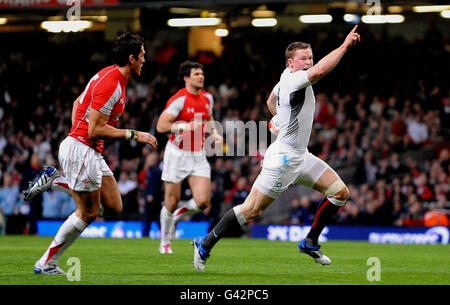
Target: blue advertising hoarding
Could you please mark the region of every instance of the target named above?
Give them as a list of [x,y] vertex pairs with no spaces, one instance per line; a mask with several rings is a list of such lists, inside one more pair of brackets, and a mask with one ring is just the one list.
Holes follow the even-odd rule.
[[[95,222],[89,225],[89,227],[84,230],[81,237],[100,238],[106,237],[113,238],[142,238],[142,223],[135,221],[107,221],[103,222]],[[193,238],[197,236],[205,236],[208,232],[209,222],[201,221],[203,222],[178,222],[176,233],[176,238]],[[59,228],[63,222],[61,221],[38,221],[38,235],[43,236],[55,236]],[[160,231],[157,223],[152,222],[149,235],[150,238],[160,238]]]
[[[396,227],[343,226],[327,226],[323,231],[319,238],[319,242],[325,242],[328,240],[352,240],[367,241],[371,243],[385,243],[408,244],[440,244],[447,245],[449,241],[449,228],[440,226],[428,228]],[[252,237],[257,238],[264,238],[270,240],[276,240],[297,242],[306,237],[311,227],[309,226],[287,225],[254,225],[252,228]]]
[[[449,243],[450,231],[447,227],[440,226],[428,228],[396,227],[347,226],[326,226],[319,238],[319,242],[325,242],[329,240],[346,240],[367,241],[371,243],[423,244],[439,244],[446,245]],[[102,238],[142,238],[142,223],[135,221],[107,221],[103,222],[94,222],[82,233],[81,237]],[[260,225],[256,224],[252,226],[251,237],[256,238],[262,238],[270,240],[275,240],[297,242],[306,237],[310,229],[310,226],[289,225]],[[193,238],[197,236],[205,236],[208,232],[209,222],[180,222],[177,227],[176,238]],[[43,236],[55,236],[59,228],[62,224],[62,221],[38,221],[38,235]],[[160,231],[157,223],[153,222],[150,229],[149,238],[160,239]]]

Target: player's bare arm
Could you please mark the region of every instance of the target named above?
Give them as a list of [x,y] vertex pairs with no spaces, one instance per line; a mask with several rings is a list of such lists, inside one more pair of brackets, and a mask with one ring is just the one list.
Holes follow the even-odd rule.
[[276,102],[277,98],[273,91],[270,94],[269,98],[267,100],[267,105],[270,112],[273,116],[275,116],[277,112],[276,109]]
[[217,144],[223,143],[223,137],[218,133],[216,129],[213,115],[210,115],[206,124],[206,132],[208,132],[214,137],[214,141],[216,145]]
[[74,124],[75,120],[76,111],[80,100],[81,99],[81,95],[74,101],[73,105],[71,117],[72,124]]
[[195,130],[197,128],[201,127],[201,123],[193,121],[189,122],[190,123],[182,122],[175,122],[175,121],[177,117],[164,111],[159,118],[157,124],[156,129],[158,133],[175,133],[179,132]]
[[360,41],[360,35],[356,31],[358,26],[357,24],[347,36],[343,44],[323,58],[315,65],[308,70],[308,77],[309,81],[313,83],[316,82],[333,70],[335,66],[336,66],[347,51],[350,47],[354,45],[358,41]]
[[144,132],[131,130],[127,129],[118,129],[111,126],[107,124],[109,116],[102,113],[96,110],[91,108],[89,116],[89,121],[88,134],[90,138],[96,138],[104,140],[122,140],[124,139],[129,140],[133,139],[137,141],[137,142],[149,144],[153,149],[157,149],[157,142],[156,138],[152,135],[148,133]]

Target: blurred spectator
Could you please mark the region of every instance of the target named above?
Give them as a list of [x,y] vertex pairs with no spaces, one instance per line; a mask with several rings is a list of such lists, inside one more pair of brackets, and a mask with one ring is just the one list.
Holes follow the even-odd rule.
[[25,216],[21,215],[19,209],[22,202],[19,198],[19,189],[17,183],[13,183],[12,177],[10,173],[6,172],[3,176],[3,183],[0,189],[0,208],[2,211],[2,217],[4,216],[6,221],[5,230],[5,234],[22,234],[25,228],[26,220]]
[[[28,233],[31,235],[37,234],[37,221],[42,218],[42,198],[43,200],[42,194],[38,194],[28,203],[30,207],[28,217],[29,224],[29,228]],[[21,191],[25,190],[28,186],[28,182],[32,180],[39,175],[40,170],[40,166],[39,157],[37,154],[32,154],[30,160],[30,164],[28,168],[26,168],[22,175],[22,178],[20,184],[20,189]],[[22,196],[22,194],[19,195]]]
[[75,201],[71,196],[65,193],[61,192],[60,191],[58,196],[61,203],[60,218],[63,219],[67,219],[77,208]]
[[51,190],[43,193],[43,199],[42,203],[43,209],[42,215],[44,219],[52,219],[65,220],[69,216],[76,210],[76,206],[75,202],[71,196],[63,192]]
[[162,185],[161,176],[162,172],[161,167],[161,163],[159,163],[159,158],[158,153],[154,151],[147,155],[145,163],[145,167],[147,168],[147,172],[146,183],[144,192],[145,204],[143,213],[142,218],[142,237],[148,237],[150,230],[152,221],[156,221],[159,227],[160,223],[160,219],[159,218],[162,205]]
[[376,167],[373,162],[373,154],[370,150],[364,154],[364,159],[360,161],[355,173],[354,180],[356,183],[361,184],[368,182],[368,183],[372,183],[376,181],[376,171],[377,171]]
[[408,197],[407,210],[401,217],[402,221],[402,225],[407,226],[422,226],[423,224],[423,216],[424,216],[421,203],[419,202],[417,196],[414,194],[412,194]]
[[412,116],[408,117],[406,122],[407,124],[407,131],[409,136],[415,144],[420,144],[427,140],[428,136],[428,130],[427,125],[423,122],[422,117],[422,116],[417,114],[417,115]]
[[394,172],[392,168],[389,164],[389,161],[386,159],[382,159],[380,162],[380,166],[377,170],[376,176],[377,180],[386,179],[392,176]]
[[57,194],[62,193],[60,192],[55,192],[52,190],[43,193],[43,199],[42,203],[43,209],[42,215],[44,219],[59,219],[61,214],[60,212],[62,203],[59,198]]
[[418,195],[422,202],[425,201],[429,201],[433,199],[433,193],[427,182],[427,176],[425,173],[421,173],[415,180],[414,182],[416,186],[416,194]]
[[[118,187],[122,198],[123,208],[122,217],[128,220],[136,220],[138,217],[139,211],[137,199],[137,188],[138,190],[137,174],[135,173],[130,175],[125,171],[120,172],[120,178],[118,182]],[[132,178],[134,174],[134,179]]]
[[235,189],[232,200],[232,204],[233,208],[235,206],[243,203],[247,197],[250,191],[250,187],[248,184],[247,178],[245,177],[240,177],[237,181],[236,189]]
[[350,200],[344,205],[344,209],[341,212],[337,214],[336,222],[337,224],[348,225],[360,225],[362,224],[361,213],[360,208],[357,203],[353,202]]
[[214,166],[212,166],[211,181],[211,205],[209,216],[210,225],[208,231],[214,227],[220,219],[222,215],[222,203],[224,200],[224,194],[225,190],[224,181],[224,172],[225,174],[224,162],[222,158],[217,158],[214,163]]
[[294,196],[291,200],[291,205],[289,222],[290,224],[305,225],[311,224],[311,204],[310,200],[308,196],[305,195],[300,198],[298,196]]

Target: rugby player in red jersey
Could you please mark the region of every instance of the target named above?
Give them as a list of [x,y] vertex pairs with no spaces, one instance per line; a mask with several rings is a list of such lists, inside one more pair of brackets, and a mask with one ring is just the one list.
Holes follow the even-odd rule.
[[[157,132],[162,133],[170,133],[170,137],[165,148],[162,177],[165,189],[165,204],[162,208],[160,216],[161,230],[161,241],[159,251],[163,254],[173,254],[169,240],[175,236],[175,227],[178,221],[185,215],[199,212],[209,206],[211,193],[210,166],[207,160],[204,146],[205,140],[205,131],[210,132],[216,145],[224,141],[222,136],[218,134],[214,127],[213,108],[213,96],[203,89],[205,77],[202,65],[196,62],[186,61],[180,65],[179,75],[185,83],[185,87],[181,89],[169,99],[164,110],[157,123]],[[186,203],[179,206],[182,181],[186,179],[192,192],[193,198]]]
[[77,205],[76,211],[63,223],[49,247],[40,259],[35,263],[34,272],[48,274],[66,274],[57,264],[58,259],[64,252],[81,234],[87,226],[95,220],[99,212],[100,203],[118,213],[122,212],[122,202],[117,183],[112,172],[101,155],[104,141],[134,140],[138,142],[147,144],[156,149],[157,143],[156,138],[149,133],[127,129],[118,129],[114,127],[124,111],[126,102],[125,89],[127,83],[130,78],[141,74],[142,65],[145,61],[145,53],[143,40],[138,34],[126,33],[116,38],[113,45],[112,54],[114,64],[103,69],[92,77],[81,96],[75,100],[72,113],[72,127],[70,133],[61,143],[59,147],[58,157],[63,173],[59,173],[54,167],[47,167],[25,192],[25,199],[30,199],[37,193],[50,189],[53,182],[60,177],[63,192],[69,189]]

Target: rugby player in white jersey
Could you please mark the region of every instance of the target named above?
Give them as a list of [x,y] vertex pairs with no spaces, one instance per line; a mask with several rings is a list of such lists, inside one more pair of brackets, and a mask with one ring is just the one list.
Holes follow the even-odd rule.
[[214,245],[231,229],[236,226],[240,226],[257,217],[283,192],[291,185],[298,184],[310,187],[326,196],[318,208],[312,227],[306,238],[299,242],[298,248],[301,253],[306,253],[318,263],[325,265],[331,264],[331,260],[321,252],[318,243],[319,236],[325,226],[330,223],[339,210],[345,203],[349,197],[349,192],[345,184],[332,168],[328,166],[325,162],[308,152],[307,146],[310,137],[315,108],[315,97],[311,86],[331,71],[339,62],[349,48],[360,40],[360,35],[356,33],[357,25],[347,36],[343,44],[313,65],[312,49],[308,43],[295,42],[289,45],[286,50],[286,68],[270,95],[267,102],[269,109],[279,122],[275,125],[279,128],[277,140],[269,146],[264,158],[263,167],[250,192],[243,204],[236,206],[225,214],[209,234],[204,237],[196,237],[193,242],[194,250],[194,266],[196,271],[204,271],[204,265]]

